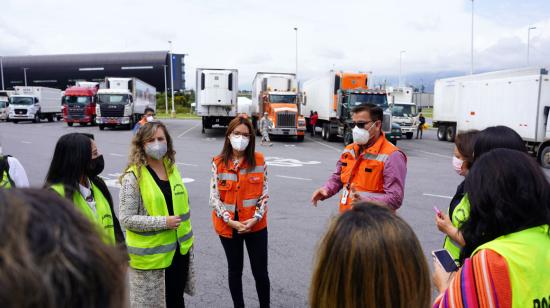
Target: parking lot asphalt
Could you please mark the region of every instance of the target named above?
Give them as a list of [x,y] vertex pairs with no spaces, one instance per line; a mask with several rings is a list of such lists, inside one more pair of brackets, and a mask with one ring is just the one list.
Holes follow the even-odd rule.
[[[344,144],[337,142],[325,142],[318,136],[313,139],[308,135],[303,143],[290,139],[276,139],[272,147],[261,147],[257,138],[257,151],[263,152],[268,163],[270,199],[268,219],[269,227],[269,269],[272,292],[271,299],[273,307],[306,307],[316,245],[330,221],[338,212],[336,196],[313,207],[309,202],[312,192],[323,184],[334,169]],[[199,120],[165,120],[174,142],[178,167],[190,194],[191,217],[195,236],[195,253],[197,280],[197,295],[185,298],[189,307],[231,307],[232,303],[227,283],[227,264],[221,244],[212,227],[210,206],[208,202],[211,159],[222,150],[224,129],[211,129],[202,135]],[[453,170],[451,163],[453,143],[436,141],[435,131],[429,130],[424,133],[424,139],[400,140],[398,145],[408,157],[408,168],[403,206],[396,212],[411,225],[420,240],[425,254],[431,266],[430,252],[441,247],[444,238],[435,227],[433,205],[445,210],[461,179]],[[99,150],[105,157],[105,169],[102,175],[108,184],[118,208],[118,177],[126,166],[129,147],[132,136],[130,131],[116,129],[101,131],[96,127],[69,127],[62,122],[38,123],[0,123],[0,140],[4,153],[17,157],[26,169],[32,186],[38,187],[42,186],[57,139],[64,134],[72,132],[94,133]],[[245,254],[245,268],[243,276],[243,286],[246,304],[253,307],[258,305],[254,282],[247,257]]]

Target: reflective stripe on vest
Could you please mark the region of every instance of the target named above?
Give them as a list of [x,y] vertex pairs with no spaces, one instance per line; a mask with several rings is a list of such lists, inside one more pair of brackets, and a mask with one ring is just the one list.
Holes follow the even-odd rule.
[[[187,254],[193,243],[193,234],[190,219],[190,212],[188,202],[188,194],[176,166],[170,168],[166,160],[164,165],[167,172],[171,190],[174,215],[179,216],[182,220],[179,226],[176,230],[171,229],[143,232],[126,229],[126,241],[130,258],[130,267],[137,269],[146,270],[166,268],[170,266],[177,247],[179,242],[179,250],[180,254]],[[138,180],[141,197],[143,201],[143,205],[149,216],[169,216],[167,205],[162,192],[146,167],[142,166],[139,171],[135,165],[129,168],[128,171],[133,173]]]
[[[91,222],[99,229],[102,236],[103,241],[108,244],[114,244],[115,240],[113,220],[111,209],[107,200],[101,192],[94,184],[90,182],[92,192],[95,203],[95,213],[91,208],[79,191],[73,193],[72,201],[76,208]],[[66,198],[65,190],[63,184],[55,184],[50,187],[62,197]]]
[[242,169],[238,172],[241,174],[261,173],[265,172],[264,171],[264,167],[263,165],[261,166],[257,166],[253,168],[249,169]]
[[[460,228],[462,224],[466,221],[469,216],[470,208],[469,200],[467,194],[465,194],[458,205],[455,208],[452,214],[452,223],[455,228]],[[455,261],[459,260],[460,253],[462,249],[462,246],[456,242],[452,240],[449,236],[445,236],[444,244],[443,247],[448,250],[451,255]]]
[[7,189],[11,188],[12,186],[9,180],[9,175],[7,171],[4,171],[4,172],[1,179],[0,180],[0,188]]
[[222,181],[226,180],[227,181],[237,181],[238,179],[236,174],[228,173],[220,173],[222,174],[218,174],[218,179]]
[[374,160],[382,162],[384,162],[388,159],[389,155],[383,154],[375,154],[367,153],[363,155],[363,159],[369,160]]
[[480,246],[472,253],[473,257],[479,250],[488,249],[493,250],[505,259],[508,269],[511,284],[512,294],[512,307],[549,307],[543,303],[548,303],[550,295],[550,238],[548,225],[543,225],[502,236]]

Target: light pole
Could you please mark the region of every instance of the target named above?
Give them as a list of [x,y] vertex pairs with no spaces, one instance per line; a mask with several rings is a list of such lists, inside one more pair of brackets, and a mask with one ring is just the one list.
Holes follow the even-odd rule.
[[167,66],[165,63],[163,66],[164,70],[164,74],[165,92],[165,112],[167,116],[168,114],[168,105],[167,88],[167,81],[166,70]]
[[403,86],[402,85],[402,56],[404,52],[405,54],[406,50],[401,50],[400,53],[400,60],[399,77],[399,87]]
[[295,59],[296,63],[295,64],[295,68],[296,80],[298,80],[298,28],[296,27],[294,27],[295,33]]
[[170,46],[169,52],[170,58],[170,65],[171,93],[171,101],[172,107],[171,116],[175,118],[176,114],[174,102],[174,95],[173,76],[173,63],[172,44],[172,40],[168,41],[168,42]]
[[27,78],[26,71],[30,68],[23,68],[24,72],[24,79],[25,87],[27,87]]
[[5,90],[4,85],[4,80],[3,63],[3,58],[4,57],[0,56],[0,72],[1,78],[2,90]]
[[536,27],[533,27],[529,26],[528,29],[527,47],[527,64],[529,67],[530,63],[530,34],[531,30],[536,29]]
[[474,0],[470,0],[472,1],[471,18],[471,63],[470,74],[473,74],[474,72]]

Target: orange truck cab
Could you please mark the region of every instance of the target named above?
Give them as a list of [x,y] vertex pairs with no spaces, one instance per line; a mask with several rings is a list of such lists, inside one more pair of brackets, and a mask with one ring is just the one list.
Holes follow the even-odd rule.
[[263,116],[264,112],[268,112],[268,117],[272,124],[268,131],[270,135],[289,136],[296,136],[298,141],[303,141],[306,128],[305,120],[300,111],[301,103],[301,96],[298,90],[296,78],[295,74],[285,73],[257,73],[253,83],[252,94],[252,99],[253,121],[257,129],[259,122]]
[[89,122],[92,126],[96,124],[96,106],[98,85],[82,86],[78,85],[67,88],[63,97],[63,117],[68,126],[73,126],[74,123],[80,123],[80,125],[87,125]]

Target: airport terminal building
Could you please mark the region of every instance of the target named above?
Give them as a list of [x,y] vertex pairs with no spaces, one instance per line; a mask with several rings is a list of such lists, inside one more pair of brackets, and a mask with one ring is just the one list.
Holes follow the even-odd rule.
[[[167,90],[170,91],[170,55],[168,51],[146,51],[144,52],[128,52],[106,53],[21,56],[12,56],[0,57],[1,64],[0,72],[4,88],[9,90],[16,86],[25,86],[25,80],[28,86],[40,86],[64,89],[80,80],[101,82],[106,77],[136,77],[156,87],[158,92],[164,92],[166,79]],[[172,60],[174,91],[183,91],[185,87],[185,77],[184,54],[172,54]]]

